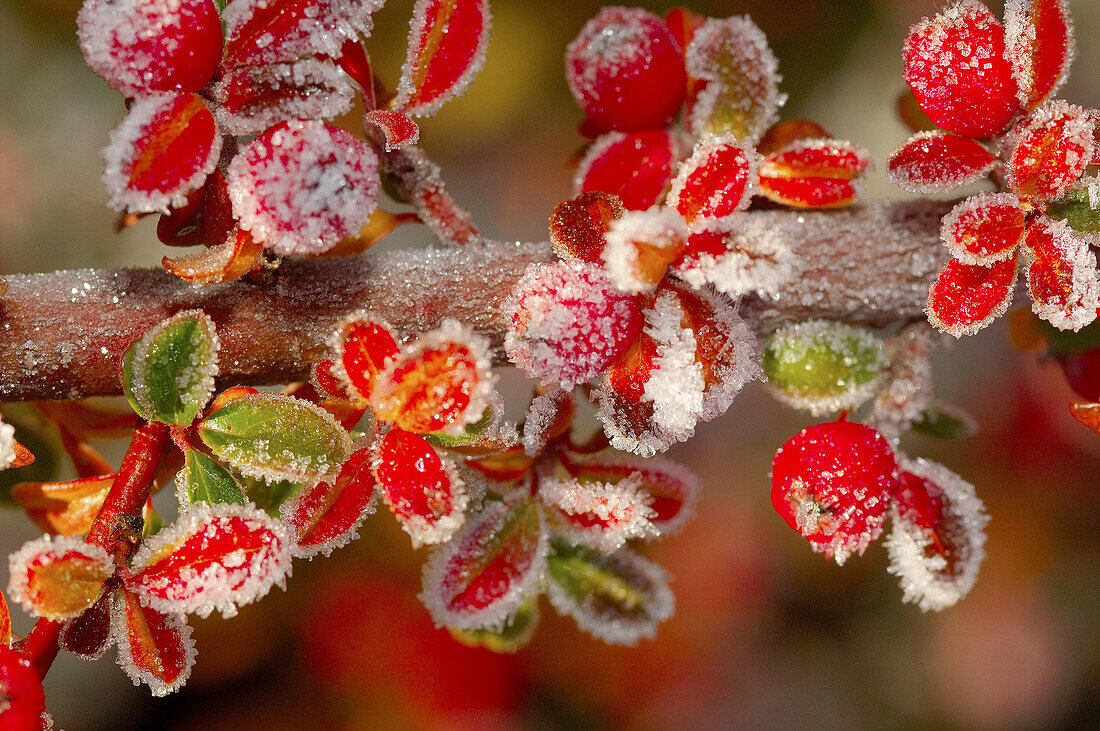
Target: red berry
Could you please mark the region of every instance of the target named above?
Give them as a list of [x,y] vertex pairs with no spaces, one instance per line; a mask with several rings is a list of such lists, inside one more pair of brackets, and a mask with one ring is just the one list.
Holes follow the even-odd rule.
[[213,0],[85,0],[78,17],[79,44],[88,66],[113,88],[128,96],[155,91],[173,91],[196,92],[211,80],[219,62],[222,50],[222,25]]
[[878,431],[862,424],[841,421],[810,426],[787,441],[774,458],[772,476],[772,502],[778,513],[818,551],[842,563],[851,553],[862,553],[868,544],[880,535],[887,510],[899,487],[898,468],[893,449]]
[[664,127],[675,116],[684,100],[686,84],[686,73],[681,49],[668,26],[660,17],[640,9],[610,7],[604,9],[587,23],[566,51],[566,76],[573,96],[592,122],[606,130],[633,130]]
[[0,728],[18,730],[29,729],[38,729],[42,727],[41,715],[46,708],[41,680],[28,659],[21,654],[0,644]]

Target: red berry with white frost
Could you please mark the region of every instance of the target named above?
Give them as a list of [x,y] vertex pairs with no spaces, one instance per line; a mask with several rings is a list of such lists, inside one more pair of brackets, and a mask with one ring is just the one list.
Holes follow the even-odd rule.
[[40,677],[27,658],[19,652],[0,644],[0,728],[17,730],[42,728],[41,714],[45,711],[44,694]]
[[879,432],[865,425],[843,421],[810,426],[787,441],[774,457],[772,475],[772,501],[776,511],[818,551],[840,563],[854,553],[862,553],[866,546],[880,535],[887,511],[899,487],[898,468],[895,454],[889,443]]
[[604,9],[588,22],[566,49],[566,77],[573,96],[591,121],[601,129],[625,131],[660,128],[668,124],[680,109],[685,97],[686,73],[681,49],[667,24],[658,16],[637,8],[610,7]]

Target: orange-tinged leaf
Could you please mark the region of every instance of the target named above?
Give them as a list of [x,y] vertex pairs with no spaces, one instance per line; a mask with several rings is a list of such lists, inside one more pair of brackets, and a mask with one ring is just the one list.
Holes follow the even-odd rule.
[[892,154],[888,162],[888,173],[892,181],[904,190],[926,193],[945,191],[975,181],[987,174],[997,162],[997,158],[981,144],[971,139],[937,130],[918,133],[911,137]]
[[629,211],[613,222],[605,238],[607,244],[603,252],[606,274],[621,292],[633,293],[652,291],[664,277],[671,263],[679,257],[685,247],[689,231],[680,214],[670,208],[654,208],[643,211]]
[[810,120],[785,120],[772,125],[761,139],[756,148],[761,155],[767,157],[797,142],[817,138],[831,139],[832,135],[817,123]]
[[1026,267],[1026,279],[1035,314],[1060,329],[1077,331],[1094,321],[1100,308],[1100,274],[1097,269],[1096,257],[1087,241],[1074,233],[1064,222],[1038,216],[1029,225],[1025,242],[1031,254]]
[[35,461],[35,457],[32,452],[23,445],[18,442],[13,442],[12,447],[14,454],[11,462],[7,467],[13,469],[29,465]]
[[667,204],[678,212],[689,223],[700,217],[724,217],[747,207],[760,163],[760,157],[749,144],[740,141],[732,135],[722,135],[700,142],[671,184]]
[[1021,308],[1011,311],[1008,315],[1008,332],[1010,341],[1014,348],[1021,352],[1029,352],[1038,350],[1046,346],[1046,339],[1038,317],[1029,310]]
[[9,559],[11,575],[8,593],[30,614],[52,620],[65,620],[77,616],[94,604],[102,593],[106,581],[114,574],[115,564],[105,549],[73,537],[57,536],[45,536],[26,544]]
[[1096,123],[1092,115],[1082,108],[1057,100],[1043,105],[1028,117],[1022,127],[1014,130],[1008,143],[1009,156],[1005,168],[1009,188],[1026,201],[1041,203],[1058,198],[1081,177],[1094,156]]
[[29,518],[46,533],[70,536],[87,533],[107,494],[114,479],[114,473],[66,482],[48,483],[19,483],[12,488],[12,497],[26,512]]
[[466,465],[483,474],[491,480],[499,482],[511,482],[519,480],[530,472],[534,464],[534,459],[526,453],[522,445],[515,445],[501,453],[476,459],[467,460]]
[[130,409],[123,412],[74,401],[40,401],[35,403],[36,408],[48,419],[55,424],[62,424],[75,435],[84,439],[109,439],[130,437],[140,418]]
[[164,696],[179,689],[187,680],[194,664],[196,652],[191,628],[181,614],[165,614],[142,605],[138,597],[124,589],[114,592],[112,618],[112,634],[118,646],[119,664],[135,683],[142,682],[149,686],[154,696]]
[[58,427],[63,448],[73,461],[78,477],[83,478],[99,476],[113,472],[114,468],[92,447],[84,440],[76,436],[63,424],[58,424]]
[[985,265],[1010,257],[1023,239],[1025,231],[1025,211],[1019,199],[1011,193],[973,195],[957,205],[944,217],[941,229],[941,236],[952,256],[964,264]]
[[796,142],[769,157],[761,164],[759,182],[761,191],[772,201],[797,207],[834,208],[851,204],[858,195],[858,188],[851,183],[870,165],[870,153],[845,141],[819,138]]
[[357,235],[343,239],[331,249],[319,255],[323,257],[346,256],[362,253],[384,239],[399,226],[406,223],[419,223],[421,218],[415,213],[403,213],[395,214],[382,209],[376,209],[371,215],[369,221]]
[[375,479],[371,469],[372,448],[365,447],[354,452],[344,464],[335,480],[323,481],[300,490],[282,506],[281,515],[292,542],[291,553],[297,557],[311,557],[319,553],[327,555],[356,537],[358,527],[367,515],[374,512]]
[[263,250],[262,244],[255,242],[249,232],[239,229],[226,241],[215,246],[208,247],[184,256],[172,258],[166,256],[162,260],[162,266],[170,273],[188,282],[201,285],[232,281],[253,270]]
[[330,344],[335,354],[334,369],[336,376],[347,384],[360,399],[370,399],[378,375],[400,352],[393,329],[383,320],[366,311],[359,311],[349,316],[338,324],[330,340]]
[[12,633],[10,611],[4,594],[0,591],[0,646],[10,647],[12,642]]
[[1069,406],[1071,414],[1080,422],[1100,435],[1100,403],[1071,403]]
[[226,4],[222,17],[225,24],[225,44],[221,66],[222,72],[240,66],[262,66],[317,55],[337,57],[343,53],[347,42],[369,35],[373,25],[371,15],[383,5],[382,0],[357,0],[353,2],[319,2],[315,0],[279,0],[275,3],[264,0],[238,0]]

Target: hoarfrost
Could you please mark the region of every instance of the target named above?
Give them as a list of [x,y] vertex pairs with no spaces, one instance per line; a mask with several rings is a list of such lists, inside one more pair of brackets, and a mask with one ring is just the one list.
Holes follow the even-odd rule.
[[612,221],[610,227],[605,236],[606,242],[602,255],[606,267],[605,271],[618,288],[629,293],[642,293],[652,291],[663,277],[668,262],[673,259],[686,240],[688,231],[681,216],[670,208],[654,208],[646,211],[628,211],[622,216]]
[[1009,258],[1023,238],[1025,230],[1025,210],[1018,196],[1012,193],[974,194],[958,204],[944,217],[941,229],[941,238],[954,258],[967,265],[986,265]]
[[1089,244],[1075,233],[1066,223],[1039,216],[1030,224],[1027,239],[1028,247],[1025,268],[1025,276],[1032,299],[1034,313],[1059,329],[1078,331],[1094,321],[1100,308],[1100,273],[1097,268],[1096,256]]
[[679,278],[699,289],[710,283],[719,291],[735,298],[752,293],[778,297],[793,275],[795,258],[790,248],[772,228],[754,217],[742,214],[735,214],[721,218],[698,219],[693,227],[699,235],[722,236],[726,251],[720,254],[706,253],[687,254],[675,265],[674,272]]
[[[372,14],[380,9],[386,0],[327,0],[323,2],[289,2],[285,0],[236,0],[226,5],[222,14],[226,35],[226,63],[231,66],[242,65],[263,65],[294,61],[306,56],[321,55],[339,59],[344,41],[355,41],[370,35],[373,28]],[[278,31],[277,37],[270,29]]]
[[671,184],[666,203],[670,207],[675,209],[691,223],[698,217],[725,217],[747,207],[756,188],[756,182],[762,158],[749,143],[740,141],[735,134],[721,134],[705,138],[696,145],[690,157],[683,162]]
[[[163,697],[180,689],[189,678],[197,655],[196,644],[192,636],[192,629],[183,614],[159,614],[152,619],[159,625],[152,628],[138,626],[132,627],[128,619],[131,610],[143,613],[142,622],[148,622],[149,618],[140,607],[128,607],[126,592],[119,590],[112,595],[111,612],[112,634],[117,646],[117,662],[136,687],[145,682],[154,697]],[[170,683],[158,674],[167,671],[162,653],[175,651],[178,656],[169,658],[182,666]],[[152,644],[154,652],[150,652],[150,647],[134,646],[139,641]],[[176,645],[168,648],[162,644],[166,641]]]
[[[1006,42],[1005,56],[1011,63],[1013,76],[1018,88],[1017,97],[1025,109],[1032,109],[1058,91],[1068,78],[1071,65],[1076,55],[1076,46],[1070,12],[1066,0],[1056,0],[1037,3],[1032,0],[1006,0],[1004,13]],[[1037,60],[1041,63],[1049,60],[1052,43],[1061,46],[1057,54],[1062,56],[1054,69],[1046,65],[1041,69],[1037,69]],[[1032,18],[1037,5],[1046,10],[1055,7],[1056,19],[1045,13],[1035,23]],[[1047,78],[1036,78],[1039,70],[1046,72]],[[1044,34],[1043,38],[1038,37],[1040,27]]]
[[[87,543],[78,536],[46,535],[26,543],[20,549],[9,556],[8,564],[10,577],[7,594],[30,615],[57,621],[64,621],[80,615],[99,598],[103,582],[115,574],[115,564],[109,553],[99,545]],[[61,598],[73,604],[69,611],[50,610],[42,603],[59,598],[42,596],[35,580],[37,573],[60,561],[74,563],[78,568],[71,579],[53,578],[48,582],[52,585],[59,581],[65,581],[71,585],[64,588],[70,595]]]
[[705,384],[702,365],[696,358],[697,342],[693,331],[682,326],[683,311],[677,298],[668,292],[658,296],[653,308],[646,313],[647,324],[646,331],[657,343],[657,356],[654,369],[645,384],[643,399],[653,402],[653,422],[658,431],[675,441],[685,441],[693,435],[695,425],[703,414]]
[[886,354],[889,365],[884,375],[885,383],[876,395],[868,423],[896,446],[898,439],[920,418],[932,399],[933,390],[931,357],[934,350],[936,337],[926,323],[913,323],[886,340]]
[[351,110],[354,91],[345,73],[330,61],[304,59],[290,62],[236,68],[226,73],[214,86],[212,91],[219,104],[215,111],[216,120],[223,131],[235,135],[249,135],[259,133],[283,121],[331,119]]
[[551,429],[557,426],[563,410],[575,412],[576,404],[572,388],[564,389],[555,384],[550,384],[533,398],[524,420],[522,441],[525,453],[534,458],[543,452],[551,437]]
[[13,464],[17,456],[16,449],[15,431],[14,427],[0,420],[0,471],[5,470]]
[[544,473],[538,481],[538,498],[561,513],[554,531],[568,537],[571,541],[585,545],[605,553],[613,552],[630,540],[654,537],[658,532],[650,520],[656,515],[649,505],[653,500],[652,496],[638,489],[642,482],[641,476],[635,474],[617,482],[590,482]]

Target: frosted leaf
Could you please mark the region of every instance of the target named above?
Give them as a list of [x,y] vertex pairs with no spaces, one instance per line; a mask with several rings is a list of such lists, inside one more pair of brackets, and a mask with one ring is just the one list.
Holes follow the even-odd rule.
[[1031,255],[1026,258],[1025,275],[1035,314],[1061,330],[1078,331],[1095,320],[1100,306],[1100,280],[1095,255],[1088,243],[1063,222],[1040,216],[1031,221],[1025,242]]
[[197,92],[213,77],[222,50],[222,27],[213,0],[84,0],[77,18],[77,35],[80,48],[89,67],[127,97],[139,96],[150,91],[176,91]]
[[29,519],[45,532],[52,534],[71,535],[86,534],[90,529],[95,517],[103,503],[116,475],[110,474],[62,482],[41,483],[27,482],[18,483],[12,487],[11,496],[23,509]]
[[915,422],[921,419],[932,398],[932,367],[931,358],[935,345],[933,333],[926,323],[913,323],[886,340],[886,351],[888,366],[884,375],[884,384],[875,396],[869,422],[893,443]]
[[628,130],[655,129],[667,126],[680,109],[686,91],[686,75],[680,46],[667,25],[659,16],[639,8],[606,7],[586,23],[576,38],[567,46],[565,59],[566,77],[572,95],[594,126],[604,130]]
[[376,379],[370,398],[370,405],[379,420],[391,422],[405,430],[421,434],[437,432],[453,436],[463,435],[467,426],[478,422],[485,413],[495,380],[488,353],[488,341],[474,334],[471,328],[451,319],[446,319],[439,328],[424,334],[387,363]]
[[134,100],[126,117],[111,131],[108,145],[101,151],[104,167],[102,180],[108,191],[108,205],[114,209],[131,213],[168,212],[170,208],[185,205],[189,193],[199,188],[216,166],[221,152],[222,142],[213,115],[197,94],[171,94],[159,93],[139,97]]
[[186,683],[195,662],[196,650],[191,628],[182,614],[165,614],[142,605],[134,594],[124,590],[113,591],[111,611],[111,630],[118,649],[117,663],[136,686],[145,683],[155,697],[162,697],[176,691]]
[[488,42],[491,19],[487,0],[418,0],[414,6],[408,40],[408,50],[397,86],[393,108],[411,116],[428,116],[434,114],[442,105],[463,93],[484,62]]
[[1012,256],[1025,234],[1025,210],[1019,198],[1011,193],[973,195],[954,207],[942,220],[941,237],[953,257],[964,264],[979,265],[988,265]]
[[370,219],[380,188],[377,155],[368,145],[347,132],[317,121],[292,121],[269,130],[252,141],[232,160],[227,171],[228,192],[241,226],[279,255],[325,252],[342,238],[356,234]]
[[291,543],[291,554],[296,557],[313,557],[319,553],[328,556],[332,551],[345,545],[356,538],[358,529],[367,515],[375,513],[375,481],[371,467],[372,449],[366,444],[354,452],[341,468],[337,477],[300,490],[281,506],[280,514]]
[[971,139],[937,130],[916,133],[894,151],[888,161],[888,177],[899,187],[907,191],[927,194],[948,191],[980,179],[991,171],[998,159],[981,144]]
[[495,653],[514,653],[528,644],[534,635],[540,620],[540,614],[537,595],[534,595],[520,605],[504,622],[499,632],[485,629],[460,630],[449,629],[451,636],[460,643],[470,647],[484,647]]
[[8,558],[10,578],[7,592],[13,601],[19,603],[28,614],[56,621],[70,619],[79,615],[94,604],[100,597],[105,583],[115,573],[115,563],[106,550],[97,545],[87,543],[77,537],[59,536],[45,536],[26,543]]
[[103,592],[96,603],[76,617],[65,622],[58,636],[58,645],[60,649],[87,661],[99,660],[110,647],[114,640],[111,634],[111,618],[110,607],[113,591]]
[[361,399],[369,399],[376,377],[400,351],[393,329],[385,320],[364,309],[350,314],[339,322],[327,342],[335,357],[333,367],[336,378],[356,396]]
[[481,512],[471,515],[463,527],[453,539],[432,551],[423,569],[423,590],[419,597],[427,607],[437,625],[463,630],[478,629],[502,630],[507,619],[533,593],[545,574],[548,539],[538,507],[529,499],[513,499],[509,501],[487,501]]
[[698,137],[729,133],[741,140],[755,143],[777,119],[779,108],[787,98],[778,92],[778,64],[763,32],[746,16],[721,19],[708,19],[695,33],[684,53],[689,76],[706,82],[690,107],[687,117],[692,133]]
[[177,277],[195,285],[204,285],[232,281],[252,271],[263,251],[263,247],[252,239],[247,231],[235,231],[223,243],[212,246],[175,258],[163,257],[161,263],[165,270]]
[[395,110],[377,109],[365,112],[365,123],[379,128],[384,133],[386,150],[391,151],[403,146],[414,145],[419,141],[420,131],[418,125],[410,118],[401,112]]
[[7,469],[14,464],[17,455],[16,451],[15,428],[0,419],[0,471]]
[[384,0],[243,0],[234,0],[226,6],[222,16],[227,32],[222,70],[245,65],[263,65],[293,61],[308,56],[320,55],[338,58],[345,41],[358,41],[361,36],[369,36],[373,26],[371,15],[383,6]]
[[657,297],[652,309],[646,312],[646,332],[657,344],[657,355],[650,377],[646,382],[643,399],[653,403],[653,422],[657,431],[676,441],[686,441],[694,432],[694,427],[703,414],[705,383],[702,364],[696,358],[698,344],[693,330],[683,327],[682,303],[671,293],[663,293]]
[[604,555],[581,546],[571,545],[562,539],[555,539],[548,563],[547,593],[552,605],[561,614],[572,617],[581,629],[599,639],[612,644],[633,645],[641,639],[654,637],[658,623],[670,618],[674,611],[675,599],[668,585],[668,575],[661,567],[625,548],[610,555]]
[[1014,78],[1018,87],[1018,99],[1025,110],[1030,111],[1054,94],[1066,81],[1076,50],[1073,27],[1067,0],[1006,0],[1005,7],[1006,56],[1011,64]]
[[769,387],[778,400],[793,407],[807,410],[815,416],[855,408],[869,400],[874,393],[886,364],[881,341],[866,329],[842,323],[822,320],[813,320],[783,326],[765,339],[763,351],[763,366]]
[[463,481],[449,458],[441,456],[438,450],[421,436],[392,427],[382,439],[372,462],[372,467],[381,496],[410,537],[414,548],[424,544],[435,544],[449,541],[464,523],[469,497]]
[[741,142],[731,133],[704,139],[696,145],[690,157],[684,161],[672,183],[665,204],[674,209],[690,223],[703,217],[724,217],[747,207],[755,188],[761,158],[749,144]]
[[602,266],[602,252],[606,242],[605,236],[613,221],[623,215],[626,210],[617,196],[596,191],[581,194],[573,199],[559,203],[552,212],[549,229],[551,245],[558,256],[567,261],[577,261]]
[[1009,152],[1005,170],[1007,184],[1021,199],[1039,203],[1058,198],[1081,177],[1092,160],[1096,149],[1095,139],[1096,123],[1092,115],[1083,109],[1056,99],[1035,110],[1022,125],[1014,129],[1004,144]]
[[555,533],[566,536],[570,541],[596,549],[604,553],[611,553],[630,540],[651,537],[658,533],[650,521],[656,515],[649,507],[652,497],[637,489],[641,482],[640,477],[631,476],[617,482],[591,482],[574,479],[565,474],[543,473],[538,480],[538,498],[550,508],[556,520],[552,523]]
[[975,494],[974,487],[943,466],[926,460],[902,460],[902,487],[891,511],[892,531],[884,541],[891,563],[888,570],[899,577],[903,593],[903,601],[917,603],[922,611],[941,610],[951,606],[968,593],[976,581],[981,562],[984,558],[985,529],[988,519],[981,501]]
[[1006,311],[1012,298],[1017,275],[1018,250],[1014,250],[1010,257],[987,266],[964,264],[954,259],[949,260],[943,267],[930,289],[926,312],[929,322],[940,331],[958,338],[964,335],[972,335],[985,327]]
[[200,503],[189,506],[174,523],[147,539],[133,557],[131,574],[125,578],[125,588],[137,596],[141,604],[164,614],[193,613],[205,618],[216,609],[226,618],[234,616],[239,607],[260,599],[275,585],[285,589],[285,581],[291,574],[291,558],[289,542],[283,526],[255,506],[225,503],[211,504]]
[[926,18],[911,27],[904,46],[904,76],[921,108],[939,128],[971,138],[984,138],[1003,131],[1018,110],[1017,89],[1009,62],[1005,58],[1004,28],[987,7],[977,0],[963,0],[952,5],[931,19]]
[[632,297],[616,290],[610,280],[598,269],[589,265],[561,263],[530,265],[500,309],[509,327],[504,344],[510,360],[531,376],[547,383],[559,383],[566,388],[593,378],[626,349],[641,330],[642,320],[639,306]]
[[862,184],[858,179],[871,165],[870,153],[865,149],[843,140],[818,137],[798,140],[768,156],[760,166],[758,183],[761,193],[774,202],[793,207],[826,209],[850,205],[863,195]]
[[304,59],[286,62],[234,68],[225,73],[214,86],[212,91],[219,105],[215,112],[218,125],[224,132],[234,135],[252,135],[263,131],[281,122],[292,120],[331,119],[351,110],[354,91],[346,75],[333,62],[316,59]]
[[751,216],[741,213],[719,219],[703,219],[696,222],[695,228],[681,257],[673,266],[675,275],[699,290],[710,283],[719,291],[734,297],[755,293],[777,297],[794,273],[794,256],[789,246],[770,227]]
[[576,400],[572,389],[563,389],[555,385],[549,385],[535,396],[530,405],[523,423],[523,445],[525,453],[532,458],[542,453],[550,441],[559,437],[569,429],[576,415]]
[[240,485],[232,474],[215,460],[196,449],[186,449],[183,469],[176,475],[177,499],[181,507],[194,502],[216,503],[246,503],[246,498]]
[[644,211],[629,211],[612,222],[606,236],[606,244],[602,253],[606,273],[620,290],[632,293],[652,291],[664,276],[670,263],[678,257],[686,242],[688,231],[681,216],[673,210],[666,208],[656,208]]
[[592,192],[601,192],[617,196],[626,210],[645,210],[663,200],[673,175],[673,167],[679,156],[678,146],[674,137],[666,130],[648,130],[631,133],[612,132],[602,136],[593,142],[578,165],[574,181],[574,190],[577,195]]

